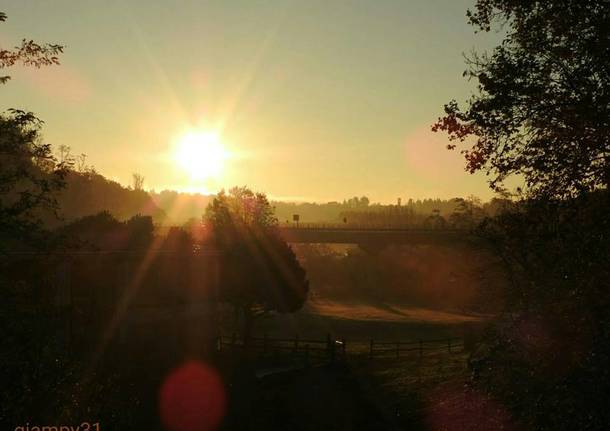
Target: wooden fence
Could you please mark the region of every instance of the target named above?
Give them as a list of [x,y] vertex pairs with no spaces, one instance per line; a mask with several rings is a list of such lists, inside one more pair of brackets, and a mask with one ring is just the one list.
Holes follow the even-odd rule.
[[415,354],[421,358],[427,352],[440,352],[455,353],[464,350],[464,339],[458,338],[422,339],[406,341],[383,341],[371,339],[367,341],[357,340],[348,341],[343,338],[334,338],[329,334],[323,339],[300,338],[298,334],[293,338],[272,338],[265,334],[261,337],[252,337],[246,342],[242,339],[238,338],[236,334],[219,336],[216,343],[218,351],[228,351],[233,352],[237,350],[267,354],[275,354],[286,353],[298,356],[303,356],[307,361],[312,357],[325,357],[330,360],[344,360],[350,355],[367,355],[369,359],[394,357],[398,358]]
[[439,339],[424,340],[422,339],[411,341],[402,341],[390,342],[370,340],[369,345],[369,359],[381,356],[393,356],[400,359],[401,354],[406,354],[416,352],[420,358],[427,352],[433,351],[436,352],[447,351],[448,353],[464,350],[464,343],[462,338],[443,338]]
[[300,338],[298,334],[293,338],[276,338],[268,337],[266,334],[262,337],[252,337],[246,342],[242,339],[237,338],[236,333],[229,336],[219,336],[217,340],[217,350],[222,351],[228,350],[231,351],[239,350],[258,353],[280,355],[278,354],[287,353],[296,356],[301,356],[307,361],[313,357],[321,358],[327,358],[332,361],[336,359],[345,359],[346,353],[345,342],[341,340],[335,340],[329,335],[324,339],[320,339]]

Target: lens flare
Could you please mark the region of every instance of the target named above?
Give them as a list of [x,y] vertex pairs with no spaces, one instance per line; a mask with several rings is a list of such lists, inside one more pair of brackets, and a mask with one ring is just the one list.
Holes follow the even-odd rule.
[[226,412],[226,396],[224,386],[220,377],[216,371],[203,363],[198,361],[188,361],[170,373],[164,382],[160,390],[159,405],[161,420],[167,431],[210,431],[218,429]]

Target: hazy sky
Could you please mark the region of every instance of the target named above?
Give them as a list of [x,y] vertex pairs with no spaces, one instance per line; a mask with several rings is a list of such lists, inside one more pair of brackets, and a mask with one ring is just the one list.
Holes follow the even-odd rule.
[[[100,173],[129,185],[132,171],[144,174],[146,188],[213,189],[245,184],[279,198],[325,201],[366,194],[374,201],[390,202],[398,198],[449,197],[472,194],[490,197],[484,177],[465,174],[461,155],[444,149],[446,137],[429,132],[430,126],[442,112],[442,105],[453,98],[466,99],[471,86],[461,77],[464,67],[462,53],[492,46],[496,35],[475,35],[464,14],[474,0],[262,1],[184,1],[0,0],[0,9],[8,14],[8,21],[0,25],[0,47],[14,46],[22,37],[67,45],[61,66],[39,70],[11,70],[14,79],[0,89],[0,110],[13,107],[35,111],[45,122],[44,138],[53,145],[68,144],[75,153],[84,153]],[[175,162],[172,151],[178,136],[193,128],[222,131],[220,140],[231,154],[219,179],[196,182]]]

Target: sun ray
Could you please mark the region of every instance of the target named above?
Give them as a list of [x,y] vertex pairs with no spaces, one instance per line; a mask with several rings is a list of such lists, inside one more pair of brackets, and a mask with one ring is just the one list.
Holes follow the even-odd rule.
[[292,6],[291,4],[286,4],[274,22],[270,24],[266,33],[262,39],[258,48],[255,52],[248,66],[245,70],[236,88],[228,98],[226,105],[222,111],[219,129],[224,130],[231,121],[243,98],[251,86],[256,77],[262,62],[268,51],[276,39],[285,18]]

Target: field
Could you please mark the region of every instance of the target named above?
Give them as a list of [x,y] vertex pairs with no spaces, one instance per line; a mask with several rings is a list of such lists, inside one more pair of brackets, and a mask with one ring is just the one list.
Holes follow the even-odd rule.
[[[461,344],[448,351],[444,348],[434,350],[401,352],[398,359],[394,356],[393,344],[389,345],[389,354],[376,354],[372,360],[369,355],[369,339],[374,339],[380,343],[387,342],[438,339],[446,337],[461,337],[468,328],[483,325],[485,318],[481,316],[381,305],[316,302],[294,315],[268,317],[257,324],[256,335],[267,334],[270,341],[274,337],[294,337],[296,333],[303,339],[310,337],[322,339],[327,332],[334,338],[344,338],[347,343],[346,357],[331,364],[326,357],[311,360],[308,367],[289,347],[282,358],[270,352],[266,355],[254,355],[253,367],[268,367],[259,379],[239,383],[233,393],[233,407],[229,412],[227,429],[238,429],[247,424],[250,429],[273,429],[277,419],[292,429],[424,429],[440,420],[449,420],[455,423],[465,420],[464,412],[481,407],[478,403],[466,398],[464,384],[468,375],[467,360],[469,355]],[[226,355],[236,353],[228,347]]]
[[[372,338],[385,341],[404,341],[425,338],[461,337],[468,328],[480,326],[489,316],[470,313],[451,312],[386,304],[343,303],[327,301],[310,301],[298,312],[291,314],[276,314],[260,318],[255,325],[255,333],[259,335],[266,333],[270,336],[291,337],[297,335],[312,338],[322,338],[329,334],[338,339],[344,338],[350,341],[367,341]],[[224,313],[221,323],[225,333],[230,333],[234,330],[231,313]]]

